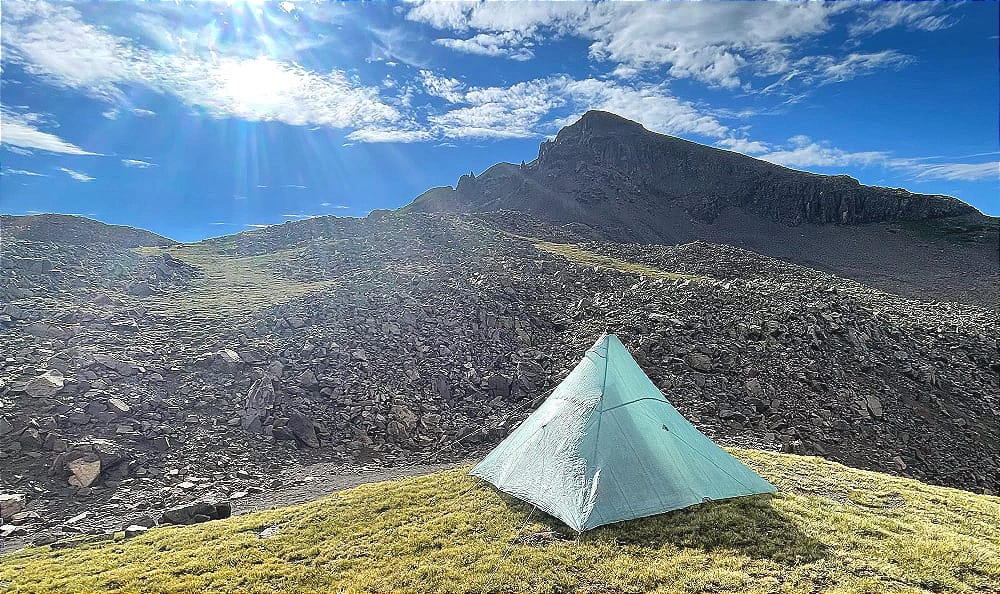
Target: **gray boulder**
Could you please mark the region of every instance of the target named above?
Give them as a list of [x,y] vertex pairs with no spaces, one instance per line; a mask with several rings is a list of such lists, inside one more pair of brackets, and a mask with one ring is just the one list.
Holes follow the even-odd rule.
[[693,369],[703,372],[708,372],[712,370],[713,366],[712,358],[703,353],[697,352],[692,352],[687,354],[684,358],[686,364]]
[[25,495],[21,494],[0,494],[0,516],[3,520],[8,521],[16,514],[20,513],[25,509],[26,501]]
[[159,524],[169,524],[186,525],[227,518],[231,516],[232,511],[231,504],[227,501],[198,501],[167,510],[160,516]]
[[65,379],[59,370],[49,370],[26,383],[20,390],[32,397],[39,398],[46,398],[51,397],[60,392],[65,386]]
[[317,427],[310,419],[301,413],[295,412],[289,416],[286,426],[298,441],[311,448],[316,448],[320,447],[320,442],[317,433]]

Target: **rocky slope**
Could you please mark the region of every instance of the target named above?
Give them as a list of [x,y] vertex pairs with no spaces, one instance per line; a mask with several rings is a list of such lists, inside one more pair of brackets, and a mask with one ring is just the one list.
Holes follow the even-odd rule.
[[865,186],[849,176],[826,176],[797,171],[739,154],[652,132],[633,122],[606,112],[591,111],[540,146],[537,159],[519,166],[501,162],[477,176],[463,176],[454,187],[431,188],[403,210],[426,212],[486,212],[504,209],[530,213],[547,222],[581,224],[591,229],[591,237],[615,241],[672,244],[699,240],[736,245],[920,298],[932,290],[943,297],[985,305],[995,303],[997,221],[949,196],[915,194],[902,189]]
[[[99,531],[158,518],[164,509],[205,497],[234,500],[281,486],[280,471],[306,463],[401,465],[473,455],[501,439],[560,381],[601,331],[614,330],[681,412],[719,441],[808,454],[980,492],[1000,492],[1000,415],[996,310],[961,303],[906,299],[828,274],[736,248],[705,243],[659,246],[588,241],[584,227],[556,227],[520,213],[490,215],[386,214],[365,219],[316,218],[190,245],[121,249],[118,242],[61,242],[58,234],[15,239],[8,249],[49,261],[48,273],[5,266],[0,281],[5,300],[0,338],[0,492],[24,496],[26,507],[6,531],[42,541],[71,531]],[[116,273],[93,264],[117,253]]]
[[78,216],[58,214],[38,214],[40,215],[22,216],[0,215],[0,228],[6,240],[15,239],[46,242],[56,239],[58,243],[73,245],[97,244],[108,248],[130,248],[144,246],[166,246],[176,244],[173,240],[142,229],[108,224]]
[[[77,216],[46,214],[29,216],[0,216],[0,269],[3,273],[0,283],[0,303],[12,304],[23,298],[41,298],[73,293],[98,287],[140,295],[149,295],[162,283],[170,284],[194,274],[192,269],[166,255],[144,257],[131,249],[143,246],[170,246],[177,242],[144,230],[129,227],[109,225]],[[14,304],[10,311],[19,311]]]

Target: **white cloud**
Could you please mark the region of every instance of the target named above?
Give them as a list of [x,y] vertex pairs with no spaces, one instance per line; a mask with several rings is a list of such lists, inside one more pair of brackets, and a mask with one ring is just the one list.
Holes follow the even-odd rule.
[[64,167],[60,167],[59,170],[65,173],[75,180],[82,182],[88,182],[97,179],[90,176],[85,173]]
[[777,164],[792,167],[824,167],[858,165],[865,166],[884,164],[889,160],[889,154],[882,151],[865,151],[855,152],[847,151],[815,142],[803,135],[797,135],[789,139],[789,146],[758,155],[757,158]]
[[641,70],[635,67],[622,64],[620,64],[611,71],[611,76],[622,79],[632,79],[636,78],[641,74]]
[[431,131],[422,129],[403,129],[391,128],[367,127],[352,132],[346,137],[353,141],[373,143],[407,143],[425,141],[430,139],[434,136]]
[[766,143],[759,141],[754,141],[744,138],[729,137],[720,140],[715,143],[718,146],[741,153],[750,154],[754,154],[767,152],[771,149]]
[[465,86],[462,82],[455,78],[440,76],[429,70],[419,70],[421,76],[423,89],[426,94],[444,99],[450,103],[457,103],[463,99]]
[[407,13],[408,19],[429,24],[439,29],[449,29],[460,31],[474,29],[498,32],[503,31],[521,31],[534,34],[541,26],[556,29],[565,28],[574,14],[579,23],[586,14],[588,9],[584,3],[539,2],[513,3],[504,2],[484,3],[470,1],[460,2],[423,2],[415,4]]
[[950,163],[928,164],[917,164],[906,166],[913,174],[914,179],[926,181],[935,180],[958,180],[965,181],[996,180],[1000,179],[1000,161],[982,163]]
[[10,144],[2,144],[4,149],[13,153],[26,156],[34,154],[33,151],[20,147],[15,146]]
[[[20,64],[29,72],[55,85],[77,89],[118,105],[126,102],[121,87],[131,84],[143,85],[156,91],[175,95],[190,106],[204,111],[213,117],[235,117],[253,121],[279,121],[293,125],[321,125],[335,128],[362,129],[369,127],[384,127],[401,119],[401,113],[380,98],[377,87],[365,87],[342,71],[314,72],[297,65],[262,57],[251,59],[215,54],[203,56],[193,52],[164,53],[137,46],[83,22],[79,13],[70,5],[35,3],[5,4],[3,46],[9,59]],[[148,110],[132,109],[135,115],[153,115]]]
[[936,3],[723,2],[422,2],[411,7],[406,17],[442,30],[477,33],[469,38],[438,40],[439,44],[459,51],[510,57],[514,51],[566,35],[590,41],[589,54],[593,60],[614,63],[613,76],[629,79],[646,70],[666,69],[671,77],[695,79],[717,87],[749,89],[748,82],[756,77],[786,76],[780,83],[795,81],[807,85],[816,81],[839,82],[886,67],[898,68],[910,64],[909,58],[892,50],[844,56],[808,55],[804,41],[823,35],[835,27],[834,15],[850,11],[856,19],[848,29],[853,35],[898,26],[929,31],[945,28],[956,22]]
[[[493,35],[511,35],[528,42],[554,37],[574,35],[590,41],[589,55],[597,61],[609,61],[636,70],[667,66],[671,77],[696,79],[713,85],[733,88],[743,83],[743,72],[772,74],[784,71],[794,43],[798,40],[826,32],[831,26],[829,16],[846,8],[826,3],[766,3],[722,2],[718,3],[558,2],[517,3],[503,2],[460,2],[448,3],[426,2],[410,8],[407,18],[429,24],[437,29],[463,32],[471,30]],[[469,48],[452,44],[465,52]]]
[[269,224],[246,224],[245,227],[258,229],[265,228],[273,225]]
[[[831,146],[825,142],[817,142],[804,135],[797,135],[788,139],[787,145],[782,147],[772,147],[770,151],[756,157],[776,164],[793,167],[815,167],[876,166],[898,171],[908,175],[911,180],[930,181],[936,180],[959,181],[1000,180],[1000,161],[977,163],[962,163],[958,162],[930,163],[925,162],[948,157],[927,157],[919,158],[893,157],[888,151],[848,151]],[[734,147],[745,140],[726,139],[716,144]],[[997,153],[983,153],[969,156],[993,155]]]
[[320,203],[320,206],[325,208],[340,209],[346,209],[350,208],[349,206],[345,205],[335,205],[329,202],[322,202],[324,203]]
[[127,167],[136,168],[147,168],[151,167],[156,166],[156,164],[149,162],[141,160],[135,159],[121,159],[121,163]]
[[[87,151],[52,134],[38,130],[31,121],[39,119],[37,114],[18,114],[5,110],[0,110],[0,141],[7,149],[22,153],[24,149],[34,149],[71,155],[97,155],[97,153]],[[10,147],[18,147],[22,150],[15,150]]]
[[466,105],[443,113],[429,116],[428,119],[442,136],[450,138],[521,138],[537,136],[542,119],[554,109],[566,104],[561,91],[568,79],[564,77],[549,78],[521,82],[507,87],[475,87],[466,91],[457,102]]
[[702,112],[692,103],[680,100],[670,94],[664,85],[647,85],[625,86],[617,83],[590,78],[585,80],[569,82],[566,86],[569,96],[573,102],[588,109],[598,109],[612,112],[641,123],[650,130],[670,134],[695,134],[716,138],[727,134],[729,129],[712,116]]
[[424,40],[408,28],[400,27],[392,27],[383,29],[369,25],[367,29],[373,39],[369,61],[400,62],[416,68],[426,68],[429,64],[429,59],[426,51],[422,46]]
[[493,57],[503,57],[518,61],[526,61],[533,58],[534,54],[522,36],[515,32],[508,31],[499,33],[481,33],[467,39],[442,38],[436,39],[434,43],[453,50],[472,54]]
[[19,175],[37,177],[46,177],[48,175],[32,171],[19,169],[5,169],[1,172],[5,175]]
[[[104,111],[101,116],[111,120],[117,120],[123,111],[116,107]],[[138,108],[132,108],[127,111],[138,117],[148,117],[156,115],[154,111]]]
[[780,79],[764,90],[769,91],[787,84],[793,80],[809,85],[819,85],[843,82],[882,69],[891,69],[898,70],[913,63],[914,59],[910,56],[894,50],[884,50],[879,52],[863,53],[852,53],[842,58],[826,55],[811,56],[800,60]]
[[[650,130],[673,134],[694,134],[717,140],[717,146],[768,156],[772,161],[795,165],[860,162],[873,154],[844,152],[817,142],[783,147],[743,138],[720,121],[731,116],[676,97],[664,82],[643,81],[642,75],[652,69],[722,87],[749,89],[749,79],[766,76],[780,79],[769,90],[793,82],[816,85],[842,81],[883,68],[902,68],[912,59],[894,50],[833,56],[802,56],[798,47],[804,39],[821,35],[833,27],[832,14],[851,11],[891,25],[932,30],[938,9],[881,9],[830,3],[586,3],[432,2],[397,8],[409,18],[457,34],[434,42],[459,52],[528,60],[536,43],[570,35],[587,41],[592,60],[613,63],[612,79],[547,76],[503,86],[476,87],[422,67],[416,81],[391,80],[371,86],[344,71],[316,72],[298,64],[267,57],[249,58],[227,54],[188,32],[189,44],[157,38],[159,47],[170,47],[173,53],[152,49],[85,23],[73,4],[14,3],[3,13],[5,57],[55,85],[81,90],[111,103],[107,118],[124,113],[149,117],[153,112],[129,106],[123,90],[134,84],[177,97],[192,108],[213,117],[343,129],[351,142],[417,142],[455,138],[522,138],[544,136],[588,109],[603,109],[643,123]],[[6,121],[3,142],[12,150],[44,149],[71,154],[92,154],[24,122],[34,133],[20,144],[9,142]],[[413,49],[413,35],[400,28],[372,32],[379,50],[370,59],[386,60]],[[447,103],[442,107],[410,106],[416,88]],[[124,165],[141,167],[139,160],[125,160]],[[305,5],[294,11],[313,10]]]
[[880,2],[876,3],[861,3],[854,8],[863,8],[858,18],[849,28],[851,35],[874,33],[895,27],[904,27],[911,30],[936,31],[950,27],[956,23],[956,19],[942,11],[942,3],[930,2]]
[[336,128],[352,128],[398,121],[401,117],[398,111],[380,100],[376,88],[362,87],[350,81],[345,73],[335,70],[325,74],[314,73],[299,66],[282,63],[266,58],[247,59],[219,57],[215,63],[190,59],[177,55],[159,55],[140,65],[149,69],[144,79],[153,86],[174,94],[190,105],[200,108],[217,117],[236,117],[253,121],[277,120],[292,125],[323,125]]
[[3,12],[3,48],[6,53],[4,59],[21,64],[26,71],[58,86],[88,90],[92,95],[109,100],[122,101],[125,97],[116,85],[127,81],[134,55],[130,47],[113,36],[80,20],[78,12],[71,7],[41,2],[7,2]]
[[[448,102],[459,106],[445,112],[427,116],[437,137],[454,138],[527,138],[554,133],[556,127],[569,124],[589,109],[606,110],[640,122],[653,131],[674,134],[698,134],[710,137],[723,137],[729,130],[715,118],[703,112],[695,105],[672,96],[664,84],[635,83],[629,84],[592,78],[577,80],[563,75],[520,82],[507,87],[473,87],[467,89],[456,80],[439,77],[425,71],[422,75],[427,94],[447,97]],[[568,111],[570,115],[555,117],[554,113]]]

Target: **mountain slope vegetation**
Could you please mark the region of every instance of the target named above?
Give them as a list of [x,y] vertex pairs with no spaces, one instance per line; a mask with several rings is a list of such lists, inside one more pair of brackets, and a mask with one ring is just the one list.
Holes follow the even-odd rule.
[[462,468],[426,476],[360,486],[305,505],[265,511],[196,526],[156,528],[134,539],[79,544],[74,548],[30,548],[5,557],[0,567],[0,588],[15,591],[152,590],[343,591],[544,591],[797,592],[804,591],[885,592],[996,591],[1000,586],[1000,499],[849,468],[816,458],[737,449],[732,452],[780,488],[778,494],[712,502],[661,515],[607,526],[578,535],[554,519],[472,477]]

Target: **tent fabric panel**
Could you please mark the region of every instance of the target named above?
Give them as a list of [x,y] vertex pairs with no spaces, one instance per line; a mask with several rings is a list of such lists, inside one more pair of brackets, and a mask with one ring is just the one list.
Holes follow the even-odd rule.
[[605,392],[600,405],[593,414],[600,417],[600,423],[590,423],[588,427],[599,428],[594,449],[596,456],[588,460],[588,485],[593,488],[594,477],[599,476],[596,503],[583,525],[588,528],[616,521],[669,511],[705,501],[775,491],[772,486],[701,433],[673,407],[645,374],[616,337],[609,336]]
[[609,523],[666,512],[710,500],[776,491],[773,486],[702,434],[669,403],[614,335],[603,336],[545,402],[470,472],[494,484],[498,489],[537,506],[579,532]]
[[[702,440],[683,435],[683,418],[668,405],[650,401],[645,401],[603,413],[598,459],[588,466],[588,486],[592,487],[594,477],[598,477],[596,504],[584,523],[586,529],[609,523],[671,511],[706,501],[762,493],[774,492],[774,488],[748,468],[691,427]],[[641,465],[635,460],[646,460]],[[665,423],[669,430],[661,429]]]
[[503,492],[533,504],[577,530],[581,530],[584,516],[591,506],[584,480],[586,465],[578,454],[584,437],[584,427],[604,394],[607,345],[595,345],[541,406],[469,472],[490,482]]

